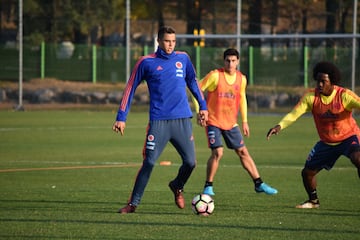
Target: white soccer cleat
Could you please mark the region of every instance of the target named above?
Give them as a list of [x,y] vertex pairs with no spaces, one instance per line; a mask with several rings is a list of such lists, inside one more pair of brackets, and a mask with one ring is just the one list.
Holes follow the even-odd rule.
[[319,200],[308,200],[298,205],[296,205],[296,208],[303,209],[308,209],[319,208],[320,206]]

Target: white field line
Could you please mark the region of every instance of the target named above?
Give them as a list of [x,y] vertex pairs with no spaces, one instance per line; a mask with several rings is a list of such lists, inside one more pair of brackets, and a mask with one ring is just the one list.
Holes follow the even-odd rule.
[[[0,173],[17,172],[42,171],[59,170],[64,170],[85,169],[89,169],[112,168],[121,168],[140,167],[142,163],[121,163],[115,164],[111,163],[113,164],[91,165],[68,166],[55,167],[33,168],[24,168],[4,169],[0,169]],[[258,168],[265,169],[296,169],[301,170],[303,166],[291,166],[269,165],[259,165]],[[351,167],[334,167],[331,171],[337,170],[341,171],[348,170],[352,170],[355,168]],[[220,167],[229,168],[242,168],[242,166],[238,164],[237,165],[233,164],[235,165],[223,165]],[[167,166],[158,166],[161,167],[179,167],[181,163],[172,163],[171,165]],[[197,167],[201,167],[205,168],[207,164],[203,164],[199,165],[198,163]],[[160,163],[157,164],[160,165]]]
[[[36,130],[41,131],[48,130],[53,131],[64,130],[83,129],[107,129],[111,130],[112,126],[113,125],[109,125],[109,127],[95,126],[84,126],[64,127],[30,127],[32,128],[26,127],[0,127],[0,132],[22,131],[26,130],[28,131],[32,131]],[[126,126],[127,129],[133,129],[146,128],[146,126],[137,126],[133,125],[131,126]]]
[[139,167],[140,165],[141,164],[137,164],[133,163],[135,164],[127,164],[107,165],[99,165],[79,166],[72,166],[54,167],[34,168],[28,168],[8,169],[0,169],[0,173],[11,172],[19,172],[38,171],[58,170],[63,170],[82,169],[89,169],[108,168],[120,168],[135,167]]

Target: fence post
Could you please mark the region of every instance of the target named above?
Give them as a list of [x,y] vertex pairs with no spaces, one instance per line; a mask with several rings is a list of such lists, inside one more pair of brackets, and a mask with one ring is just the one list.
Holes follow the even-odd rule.
[[200,62],[201,64],[200,56],[201,58],[200,53],[200,47],[198,44],[196,47],[196,71],[197,77],[198,79],[202,78],[200,76],[201,71],[200,70]]
[[95,85],[97,78],[96,80],[97,72],[97,49],[95,43],[92,47],[92,81]]
[[144,56],[148,55],[149,49],[148,51],[148,46],[146,45],[145,44],[143,52]]
[[250,46],[249,49],[249,80],[250,86],[253,86],[254,82],[253,69],[253,46]]
[[304,66],[304,87],[307,88],[308,86],[308,46],[305,46],[304,49],[304,58],[303,56],[304,60],[303,64]]
[[41,60],[40,64],[41,68],[40,71],[41,79],[44,79],[45,77],[45,42],[41,42],[41,54],[40,59],[41,57],[40,62]]

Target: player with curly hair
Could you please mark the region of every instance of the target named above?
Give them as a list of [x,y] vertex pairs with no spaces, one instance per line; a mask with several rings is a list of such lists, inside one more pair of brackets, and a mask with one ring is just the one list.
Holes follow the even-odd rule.
[[267,136],[267,140],[271,136],[278,133],[283,129],[287,127],[297,120],[300,116],[307,112],[312,113],[316,128],[320,139],[311,150],[307,158],[301,173],[304,187],[308,195],[308,200],[296,206],[296,208],[319,208],[320,204],[317,193],[317,184],[316,175],[323,169],[330,170],[341,155],[343,155],[350,159],[357,169],[360,179],[360,130],[353,116],[353,109],[360,109],[360,98],[355,93],[348,89],[339,86],[341,79],[341,75],[339,69],[333,63],[324,61],[317,63],[313,69],[313,77],[316,82],[316,87],[307,91],[295,107],[275,126],[268,131]]

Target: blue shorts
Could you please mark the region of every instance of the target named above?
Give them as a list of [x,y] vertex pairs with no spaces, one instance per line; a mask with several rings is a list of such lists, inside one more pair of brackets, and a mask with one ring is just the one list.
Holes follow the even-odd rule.
[[309,154],[304,167],[315,170],[319,170],[323,169],[330,170],[334,165],[340,156],[343,155],[349,158],[351,153],[355,150],[357,150],[360,148],[358,136],[354,135],[342,141],[340,144],[334,145],[329,145],[321,141],[317,142]]
[[217,127],[213,126],[208,126],[207,125],[206,130],[208,141],[208,147],[212,149],[214,149],[218,147],[223,147],[222,141],[222,137],[224,138],[226,145],[229,149],[237,149],[242,147],[245,146],[244,140],[239,128],[239,126],[236,126],[229,130],[223,130]]

